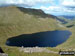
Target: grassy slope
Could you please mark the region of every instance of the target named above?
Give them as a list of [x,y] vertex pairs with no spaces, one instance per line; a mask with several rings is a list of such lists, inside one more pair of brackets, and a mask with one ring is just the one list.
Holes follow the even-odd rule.
[[72,33],[71,37],[69,38],[67,42],[63,43],[63,44],[58,46],[57,48],[68,49],[66,50],[72,49],[70,50],[75,50],[75,26],[71,27],[73,28],[68,28]]
[[[74,26],[70,28],[67,28],[68,30],[72,32],[72,34],[70,38],[64,43],[56,47],[62,49],[68,49],[66,50],[72,49],[70,50],[75,50],[75,26]],[[67,19],[63,17],[59,17],[59,18],[64,20],[68,22],[69,23],[63,24],[64,26],[75,25],[75,20],[74,19],[72,20]]]
[[[26,55],[31,56],[31,55],[34,56],[39,56],[37,55],[42,56],[48,56],[49,55],[50,56],[51,54],[43,53],[45,54],[39,53],[41,54],[36,53],[30,54],[26,54],[19,52],[17,47],[9,47],[5,45],[6,40],[11,37],[14,36],[20,35],[23,34],[33,33],[37,32],[50,31],[58,29],[65,29],[65,27],[62,28],[58,26],[58,25],[55,19],[51,17],[52,18],[44,17],[38,17],[41,15],[37,15],[36,13],[36,16],[33,12],[35,11],[29,11],[23,12],[18,9],[19,8],[13,7],[2,7],[4,8],[0,8],[0,45],[6,53],[7,53],[11,56],[28,56]],[[52,54],[53,56],[57,56],[55,55],[59,56],[56,54]]]

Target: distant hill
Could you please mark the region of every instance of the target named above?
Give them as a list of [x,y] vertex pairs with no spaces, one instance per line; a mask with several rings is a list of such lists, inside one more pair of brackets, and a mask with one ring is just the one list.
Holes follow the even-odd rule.
[[67,19],[75,19],[75,16],[73,15],[61,15],[57,17],[63,17]]
[[59,21],[63,24],[69,23],[68,22],[68,20],[66,18],[62,17],[58,17],[55,19]]

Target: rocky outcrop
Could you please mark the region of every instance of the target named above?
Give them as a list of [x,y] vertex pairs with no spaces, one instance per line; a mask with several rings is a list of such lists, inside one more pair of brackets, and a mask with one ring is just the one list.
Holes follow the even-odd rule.
[[4,52],[0,46],[0,53],[4,53]]
[[8,54],[4,53],[4,52],[0,46],[0,56],[8,56]]

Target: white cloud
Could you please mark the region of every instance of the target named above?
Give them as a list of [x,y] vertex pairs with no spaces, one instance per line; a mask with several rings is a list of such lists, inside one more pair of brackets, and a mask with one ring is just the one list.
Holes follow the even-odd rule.
[[[75,0],[59,0],[59,5],[54,5],[53,7],[53,5],[48,7],[42,6],[40,8],[48,13],[51,13],[49,12],[54,13],[52,12],[57,13],[68,14],[66,13],[70,14],[74,14],[75,13],[75,9],[74,10],[75,7]],[[73,7],[74,7],[74,8],[70,8]]]
[[[7,4],[7,5],[13,4],[13,5],[18,5],[23,7],[29,7],[30,6],[30,8],[35,8],[35,7],[39,9],[41,9],[44,10],[45,12],[50,13],[51,12],[51,13],[75,13],[75,9],[70,7],[75,7],[75,0],[0,0],[0,7],[2,4],[5,4],[6,5]],[[50,6],[48,5],[48,6],[44,6],[44,4],[51,4]],[[39,7],[37,6],[38,4],[43,4],[43,6],[40,5]],[[56,2],[58,2],[58,4],[55,4]],[[59,1],[59,2],[58,1]],[[41,6],[41,7],[40,6]],[[49,7],[48,7],[49,6]]]
[[4,3],[9,4],[23,4],[32,6],[37,4],[38,3],[42,3],[43,4],[48,3],[52,3],[54,1],[52,0],[33,0],[35,1],[31,0],[0,0],[1,5],[2,3],[6,4]]
[[65,7],[61,6],[48,6],[50,7],[41,6],[40,8],[48,13],[52,12],[59,13],[75,13],[75,9],[73,10],[71,10]]
[[61,4],[64,6],[73,7],[75,7],[75,0],[64,0],[62,2],[61,0]]
[[60,12],[63,10],[64,10],[64,8],[59,6],[48,6],[50,7],[41,6],[40,8],[44,10],[49,11]]

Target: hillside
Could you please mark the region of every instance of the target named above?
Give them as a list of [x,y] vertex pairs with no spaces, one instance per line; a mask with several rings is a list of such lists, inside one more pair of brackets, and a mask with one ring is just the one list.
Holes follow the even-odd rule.
[[75,52],[75,26],[68,29],[72,32],[72,34],[70,38],[69,38],[67,42],[63,43],[63,44],[58,46],[57,48],[62,49],[70,50],[74,50]]
[[68,30],[72,32],[72,34],[70,38],[69,38],[67,42],[63,43],[63,44],[58,46],[57,48],[69,49],[74,50],[75,50],[75,20],[69,20],[68,23],[64,24],[66,26],[70,26],[66,28],[68,29]]
[[[57,18],[55,16],[46,14],[41,10],[36,9],[38,10],[35,9],[25,8],[11,6],[9,7],[1,7],[0,10],[0,45],[6,53],[7,53],[11,56],[11,55],[14,56],[20,56],[18,55],[23,56],[24,56],[24,53],[20,54],[22,53],[19,53],[18,49],[17,51],[17,47],[9,47],[5,45],[6,40],[11,37],[16,36],[23,34],[36,33],[37,32],[50,31],[60,29],[66,29],[66,27],[60,27],[57,22],[55,18]],[[44,55],[42,54],[41,54],[42,56]],[[34,53],[33,55],[35,55]]]
[[[68,30],[72,32],[72,34],[70,38],[69,38],[67,42],[66,42],[61,45],[57,46],[57,48],[61,49],[65,49],[70,50],[68,49],[73,50],[75,50],[75,43],[74,45],[75,41],[75,29],[74,31],[75,27],[75,19],[74,18],[70,19],[66,18],[62,16],[58,16],[59,21],[61,21],[61,24],[65,26],[65,28],[66,26]],[[73,17],[69,15],[68,17]]]

